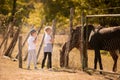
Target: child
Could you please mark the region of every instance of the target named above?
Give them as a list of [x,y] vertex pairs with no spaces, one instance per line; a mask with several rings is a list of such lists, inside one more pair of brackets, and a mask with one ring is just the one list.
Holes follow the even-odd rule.
[[53,40],[51,36],[51,33],[52,31],[50,27],[46,27],[45,29],[45,33],[44,44],[44,57],[42,61],[42,68],[41,66],[42,70],[44,67],[47,56],[48,56],[48,67],[50,71],[52,68],[52,46]]
[[30,37],[28,39],[28,61],[27,68],[29,71],[30,67],[31,60],[33,60],[35,70],[36,68],[37,70],[36,63],[37,63],[36,60],[37,62],[36,55],[36,45],[37,37],[36,30],[31,30],[30,35]]

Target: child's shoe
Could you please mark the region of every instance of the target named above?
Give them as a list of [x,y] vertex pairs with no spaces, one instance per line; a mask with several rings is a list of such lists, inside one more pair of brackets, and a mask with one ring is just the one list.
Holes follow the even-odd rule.
[[40,71],[44,71],[43,67],[42,69],[41,67]]
[[30,70],[30,66],[29,67],[28,65],[27,70]]
[[39,68],[35,67],[33,68],[37,70]]
[[53,71],[53,69],[51,68],[47,69],[50,71]]

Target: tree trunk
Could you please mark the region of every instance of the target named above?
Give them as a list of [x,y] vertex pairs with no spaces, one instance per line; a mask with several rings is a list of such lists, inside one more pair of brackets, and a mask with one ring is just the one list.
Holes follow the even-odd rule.
[[24,61],[26,61],[28,56],[28,50],[25,56]]
[[15,34],[12,41],[11,42],[9,46],[4,55],[7,56],[11,57],[12,52],[15,46],[19,35],[20,29],[20,27]]
[[64,61],[65,59],[64,66],[64,67],[68,67],[68,64],[69,60],[68,62],[69,57],[68,59],[69,55],[68,57],[69,54],[70,42],[72,32],[73,22],[74,9],[72,7],[70,10],[70,28],[68,38],[68,44],[66,44],[65,56],[64,59],[65,57]]
[[22,36],[19,36],[19,41],[18,45],[19,51],[19,68],[22,68]]
[[[12,11],[11,14],[12,12],[10,23],[11,21],[14,25],[14,18],[16,10],[16,1],[18,0],[13,0],[13,6]],[[10,33],[10,37],[13,37],[14,35],[14,26],[12,26],[10,30],[11,30]]]
[[81,51],[80,55],[81,53],[80,57],[81,55],[81,60],[80,60],[82,65],[82,69],[84,72],[84,69],[88,67],[88,58],[87,51],[86,40],[84,40],[84,35],[85,37],[84,33],[84,29],[85,17],[84,12],[82,10],[82,14],[81,17],[82,15],[81,20],[82,27],[81,30],[81,37],[80,35],[81,39],[80,43],[81,47]]
[[39,48],[37,55],[37,61],[40,54],[41,49],[44,41],[45,34],[44,34],[40,45]]
[[[29,32],[25,40],[22,45],[23,48],[24,46],[27,41],[28,37],[30,36],[30,32]],[[18,53],[15,58],[18,59]]]
[[6,40],[10,33],[10,29],[12,26],[11,22],[8,27],[8,31],[7,31],[3,40],[0,45],[0,50],[2,46]]
[[4,53],[7,48],[9,36],[9,34],[5,41],[4,48],[4,49],[3,51]]

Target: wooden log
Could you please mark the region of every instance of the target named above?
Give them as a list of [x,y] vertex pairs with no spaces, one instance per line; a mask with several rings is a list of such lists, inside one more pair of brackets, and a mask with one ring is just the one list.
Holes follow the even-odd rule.
[[43,29],[44,20],[42,20],[41,23],[41,25],[38,31],[37,35],[39,35],[41,31],[42,27]]
[[[10,34],[8,34],[5,41],[4,46],[3,54],[5,51],[6,51],[8,43],[9,35]],[[9,29],[11,26],[10,24],[12,23],[10,23],[8,27],[7,26],[6,30],[4,34],[8,33]],[[5,38],[5,37],[4,36],[4,38]]]
[[81,20],[82,27],[81,30],[81,37],[80,35],[81,39],[80,43],[81,45],[81,54],[80,52],[81,56],[80,54],[81,59],[80,60],[82,65],[82,69],[84,72],[84,69],[88,67],[88,57],[86,51],[86,49],[87,51],[86,46],[84,38],[84,25],[85,21],[84,12],[82,11],[81,17],[82,15]]
[[28,56],[28,50],[25,56],[24,61],[26,61]]
[[[30,36],[30,32],[29,32],[22,45],[23,48],[25,44],[26,44],[27,40],[29,37]],[[18,53],[15,58],[18,59]],[[33,28],[33,27],[29,30],[31,31]],[[27,54],[26,53],[26,55],[27,55]]]
[[38,50],[37,57],[37,61],[40,54],[41,49],[44,41],[45,34],[44,34],[41,42]]
[[65,63],[64,61],[64,67],[68,67],[69,58],[69,54],[68,54],[70,46],[71,32],[72,34],[73,21],[74,9],[72,7],[70,10],[70,28],[68,38],[68,44],[66,44],[65,56],[64,54],[65,58],[64,56],[65,60],[64,58]]
[[9,52],[8,56],[11,57],[13,51],[18,39],[18,36],[15,40],[11,49]]
[[3,40],[0,45],[0,50],[5,41],[7,37],[7,35],[8,35],[10,31],[5,35],[5,36]]
[[22,68],[22,36],[19,36],[19,41],[18,45],[19,51],[19,68]]
[[13,51],[18,39],[20,31],[20,27],[15,35],[15,37],[13,41],[13,45],[8,55],[10,58],[11,56]]
[[18,0],[13,0],[13,4],[12,7],[13,5],[12,12],[11,11],[12,15],[10,16],[8,21],[10,21],[10,27],[8,28],[8,32],[5,36],[5,37],[2,42],[0,46],[0,50],[5,41],[9,34],[11,37],[11,34],[13,38],[13,28],[15,21],[14,17],[16,10],[16,1]]
[[119,17],[120,15],[120,14],[104,14],[100,15],[87,15],[85,16],[89,18],[96,17]]
[[14,17],[16,10],[16,1],[18,0],[13,0],[13,4],[12,7],[13,5],[12,10],[11,14],[12,12],[12,14],[9,18],[8,22],[9,21],[10,21],[10,25],[9,26],[11,27],[8,28],[8,32],[5,36],[5,37],[2,42],[0,46],[0,50],[5,41],[8,36],[8,35],[12,34],[13,36],[13,27],[15,22]]
[[[22,45],[23,48],[25,44],[26,43],[29,36],[30,36],[30,32],[29,32]],[[18,57],[18,53],[15,58],[17,59]],[[33,28],[32,26],[31,30]]]
[[60,68],[53,68],[53,71],[56,72],[64,72],[73,73],[77,73],[77,71],[73,69]]
[[15,21],[14,23],[15,19],[14,16],[15,18],[15,14],[17,10],[16,11],[17,5],[17,0],[13,0],[12,9],[10,19],[9,17],[10,23],[11,21],[13,25],[10,29],[10,37],[13,37],[14,35],[14,27]]
[[10,29],[12,25],[11,22],[8,27],[8,30],[5,35],[3,40],[0,45],[0,50],[2,46],[6,40],[10,33]]
[[4,55],[7,56],[11,57],[12,52],[14,48],[17,41],[20,30],[21,29],[18,29],[15,34],[12,41],[11,42],[9,46]]
[[[6,48],[7,50],[8,41],[9,37],[7,37],[5,41],[4,48],[3,52],[5,52]],[[8,34],[8,36],[9,36],[9,35]]]
[[74,10],[72,7],[70,10],[70,24],[69,22],[70,26],[70,37],[71,35],[73,26],[73,22]]
[[110,71],[98,70],[91,68],[85,68],[85,71],[90,70],[92,70],[96,72],[101,72],[109,74],[118,75],[120,75],[120,73],[118,73]]
[[52,37],[55,38],[56,28],[56,19],[53,20],[52,31]]
[[[54,39],[55,38],[56,28],[56,19],[53,20],[52,31],[52,38]],[[53,41],[52,46],[53,48],[54,43]]]
[[25,44],[26,43],[29,36],[30,36],[30,32],[29,32],[22,45],[23,48]]

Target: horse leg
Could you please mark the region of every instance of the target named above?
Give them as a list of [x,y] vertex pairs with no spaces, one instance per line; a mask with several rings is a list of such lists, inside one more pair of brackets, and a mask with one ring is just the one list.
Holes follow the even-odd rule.
[[95,49],[95,53],[94,62],[94,69],[97,69],[97,54]]
[[116,52],[114,51],[110,51],[110,55],[111,55],[114,61],[113,70],[115,73],[117,70],[117,64],[118,56]]
[[103,70],[102,62],[101,57],[100,51],[99,49],[98,57],[100,70]]
[[[103,70],[102,62],[101,57],[100,51],[99,49],[98,57],[100,70],[102,70]],[[100,71],[100,75],[101,74],[103,73]]]
[[66,57],[67,65],[66,65],[68,68],[69,64],[69,52]]
[[69,65],[69,55],[70,51],[74,48],[72,47],[70,47],[67,53],[66,52],[64,57],[66,57],[64,60],[64,64],[65,66],[63,67],[68,67]]
[[62,53],[61,49],[60,51],[60,67],[64,67],[64,53]]
[[[98,68],[97,67],[97,61],[99,61],[100,70],[103,70],[102,62],[101,59],[100,50],[95,50],[95,56],[94,65],[94,69]],[[102,74],[102,72],[99,73]]]

